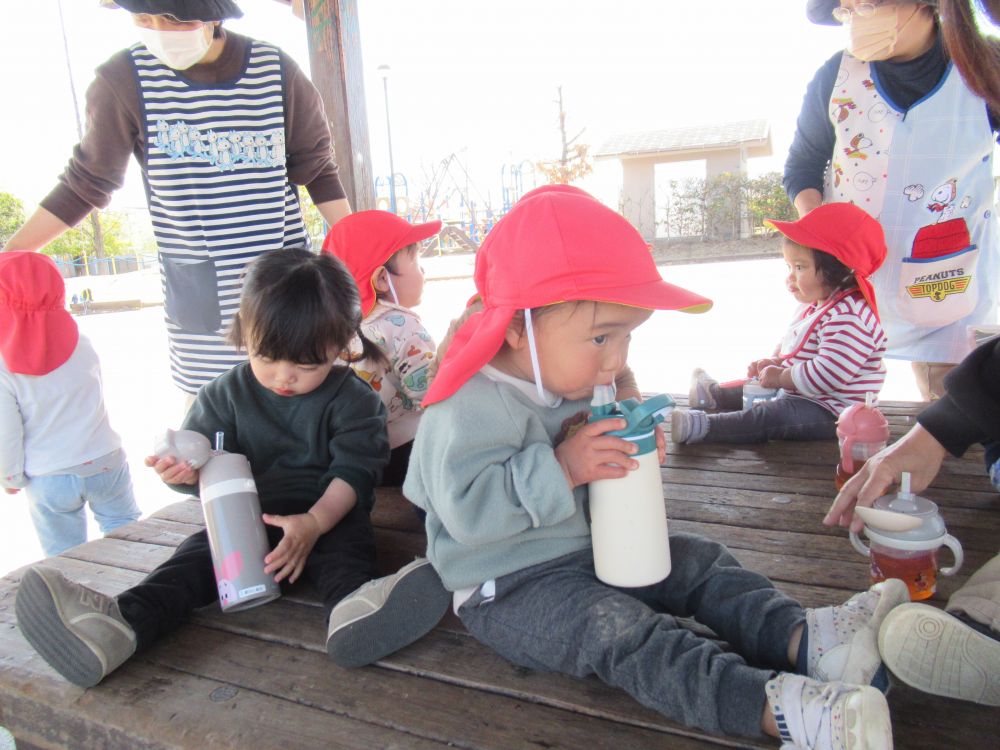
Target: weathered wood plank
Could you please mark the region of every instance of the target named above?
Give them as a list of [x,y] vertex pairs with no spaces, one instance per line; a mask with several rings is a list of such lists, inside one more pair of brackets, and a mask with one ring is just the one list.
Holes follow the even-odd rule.
[[143,749],[188,747],[209,748],[341,748],[348,750],[359,747],[440,748],[448,746],[389,726],[378,726],[304,704],[285,696],[268,696],[223,680],[212,680],[137,659],[129,662],[92,690],[83,690],[70,684],[54,673],[24,640],[15,624],[12,584],[4,582],[0,584],[0,676],[3,699],[0,703],[0,722],[26,743],[42,747]]
[[[663,736],[672,728],[656,715],[631,701],[630,713],[648,717],[649,721],[627,727],[614,728],[595,715],[572,710],[561,710],[538,701],[533,690],[517,698],[490,690],[472,689],[439,679],[427,680],[425,671],[377,668],[342,670],[330,664],[322,650],[322,640],[314,637],[309,644],[321,653],[272,643],[266,652],[240,636],[197,627],[183,628],[144,658],[154,663],[277,697],[293,696],[297,702],[371,724],[382,725],[463,748],[612,748],[620,747],[623,741],[635,748],[661,748],[666,740],[676,748],[707,748],[715,745],[694,739]],[[575,686],[577,681],[561,678]],[[475,644],[480,653],[486,650]]]

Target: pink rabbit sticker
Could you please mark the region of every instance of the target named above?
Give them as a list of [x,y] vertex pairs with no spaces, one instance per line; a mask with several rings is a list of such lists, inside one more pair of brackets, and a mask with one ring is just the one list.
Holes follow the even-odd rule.
[[241,553],[237,550],[228,555],[219,566],[215,566],[215,574],[218,588],[220,604],[225,607],[237,601],[237,593],[234,582],[238,577],[243,567]]

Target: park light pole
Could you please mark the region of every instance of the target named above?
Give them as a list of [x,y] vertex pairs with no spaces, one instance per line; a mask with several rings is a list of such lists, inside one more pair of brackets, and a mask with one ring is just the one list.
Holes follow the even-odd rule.
[[397,210],[395,186],[395,174],[393,160],[389,108],[388,81],[390,70],[390,66],[386,64],[381,64],[377,69],[383,80],[383,85],[386,121],[389,163],[389,202],[392,213],[396,214]]

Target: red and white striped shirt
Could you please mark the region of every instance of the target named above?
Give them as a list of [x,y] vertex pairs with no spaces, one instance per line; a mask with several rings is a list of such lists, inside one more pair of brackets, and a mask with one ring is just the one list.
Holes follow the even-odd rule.
[[[783,362],[790,370],[797,394],[816,401],[837,415],[854,403],[864,403],[867,392],[878,394],[884,382],[886,371],[883,359],[887,343],[886,337],[878,319],[860,292],[855,291],[835,303],[818,319],[801,347]],[[819,305],[813,304],[800,309],[794,320],[793,325],[816,311]]]

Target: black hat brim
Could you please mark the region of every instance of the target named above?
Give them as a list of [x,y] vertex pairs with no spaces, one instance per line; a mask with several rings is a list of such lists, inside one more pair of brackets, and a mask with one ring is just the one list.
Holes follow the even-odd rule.
[[242,17],[243,13],[232,0],[114,0],[116,5],[132,13],[143,13],[157,15],[168,14],[182,21],[196,21],[209,22]]

